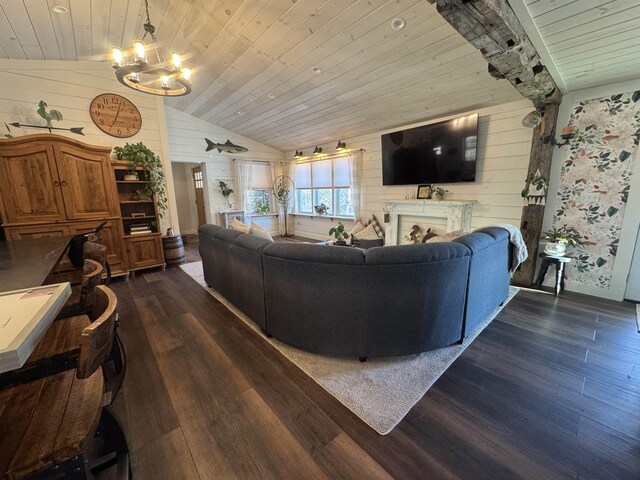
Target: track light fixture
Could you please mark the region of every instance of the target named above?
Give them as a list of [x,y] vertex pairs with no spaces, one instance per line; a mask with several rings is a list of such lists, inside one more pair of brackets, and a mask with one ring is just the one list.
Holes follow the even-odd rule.
[[339,140],[336,147],[336,151],[340,152],[345,150],[346,148],[346,143]]
[[317,146],[315,146],[315,148],[313,152],[314,155],[320,155],[322,152],[322,148]]
[[303,156],[303,152],[301,151],[296,150],[293,158],[296,159],[302,158]]

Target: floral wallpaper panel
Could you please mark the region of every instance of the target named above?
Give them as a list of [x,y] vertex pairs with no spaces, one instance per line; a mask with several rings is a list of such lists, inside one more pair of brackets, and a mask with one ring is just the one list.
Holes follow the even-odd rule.
[[[575,248],[571,254],[574,258],[567,268],[567,276],[572,281],[592,286],[606,288],[610,286],[612,271],[616,256],[625,208],[629,194],[630,182],[637,153],[640,133],[640,91],[580,102],[573,109],[569,123],[578,128],[579,132],[566,151],[562,167],[557,203],[554,219],[554,226],[559,227],[566,225],[576,228],[583,236],[584,246]],[[598,194],[599,200],[593,203],[589,197],[592,192]]]

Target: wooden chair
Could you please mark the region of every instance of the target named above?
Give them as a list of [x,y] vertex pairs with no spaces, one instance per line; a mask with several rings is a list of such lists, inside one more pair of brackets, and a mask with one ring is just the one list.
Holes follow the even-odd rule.
[[[115,294],[106,287],[98,285],[95,289],[94,312],[96,319],[91,323],[86,315],[76,317],[73,323],[66,324],[67,330],[65,336],[50,338],[48,331],[43,340],[45,344],[38,348],[39,353],[56,351],[56,344],[68,344],[83,319],[86,323],[80,334],[76,369],[65,370],[5,389],[0,391],[0,478],[14,479],[21,478],[93,478],[92,474],[116,464],[122,474],[130,475],[127,444],[121,429],[107,409],[102,409],[103,403],[104,378],[101,371],[102,364],[109,358],[115,332],[117,300]],[[53,323],[60,334],[58,325],[65,326],[65,321]],[[103,458],[89,458],[95,452]]]
[[56,318],[58,320],[84,314],[90,314],[93,301],[95,287],[101,283],[103,271],[103,267],[96,261],[89,259],[85,259],[84,263],[82,284],[78,287],[72,287],[72,293],[69,299],[65,304]]
[[109,285],[111,280],[111,272],[108,263],[107,247],[103,244],[92,241],[93,237],[90,236],[90,240],[84,244],[83,256],[84,260],[89,259],[97,261],[103,268],[105,274],[106,272],[105,285]]

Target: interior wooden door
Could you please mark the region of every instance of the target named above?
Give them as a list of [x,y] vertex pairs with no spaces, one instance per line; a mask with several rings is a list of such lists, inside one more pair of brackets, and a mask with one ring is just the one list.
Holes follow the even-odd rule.
[[52,222],[66,219],[60,183],[53,146],[45,143],[38,142],[20,146],[5,144],[0,146],[0,190],[5,214],[4,223],[19,223]]
[[115,203],[112,174],[105,154],[88,151],[78,146],[67,144],[57,144],[55,148],[58,168],[66,213],[69,220],[79,220],[106,217],[112,217],[118,215]]
[[197,208],[198,220],[198,227],[206,223],[206,217],[204,200],[203,177],[202,168],[199,166],[192,169],[195,191],[196,204]]

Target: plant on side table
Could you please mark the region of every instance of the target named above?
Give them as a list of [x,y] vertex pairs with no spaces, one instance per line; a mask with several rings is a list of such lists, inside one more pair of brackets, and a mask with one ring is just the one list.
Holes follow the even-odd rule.
[[153,199],[155,194],[155,201],[159,216],[162,218],[168,204],[166,192],[163,166],[159,157],[141,142],[134,144],[126,143],[123,147],[115,146],[114,150],[117,160],[123,160],[127,162],[127,174],[139,179],[137,167],[141,167],[146,176],[144,187],[136,191],[141,197]]
[[582,236],[574,227],[568,227],[566,224],[559,228],[554,227],[542,234],[542,239],[547,241],[544,251],[546,254],[556,256],[561,256],[565,255],[567,245],[578,246],[583,245]]
[[223,196],[224,197],[227,204],[228,209],[232,209],[229,199],[230,195],[234,192],[232,188],[225,182],[221,180],[219,180],[219,191]]
[[336,240],[336,245],[346,246],[346,241],[349,237],[349,234],[345,230],[344,224],[342,222],[338,222],[338,226],[332,227],[329,231],[329,235],[333,236]]

